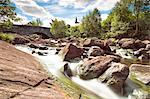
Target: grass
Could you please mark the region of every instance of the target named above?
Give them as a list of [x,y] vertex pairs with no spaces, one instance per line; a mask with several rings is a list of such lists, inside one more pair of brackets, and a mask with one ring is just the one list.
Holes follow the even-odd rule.
[[2,40],[10,43],[11,42],[12,42],[15,37],[13,34],[1,33],[0,34],[0,40]]

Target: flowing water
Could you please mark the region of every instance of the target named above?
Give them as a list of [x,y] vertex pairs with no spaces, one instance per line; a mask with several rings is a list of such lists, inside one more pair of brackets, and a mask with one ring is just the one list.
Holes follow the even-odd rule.
[[[127,97],[121,97],[119,96],[110,89],[110,88],[103,84],[97,81],[97,79],[87,80],[83,80],[81,79],[76,75],[70,78],[67,77],[60,71],[62,67],[63,67],[66,62],[63,62],[61,58],[57,55],[55,55],[56,51],[56,48],[48,48],[50,49],[45,51],[48,53],[46,56],[41,56],[37,54],[32,54],[33,56],[37,58],[46,69],[52,74],[61,80],[62,82],[67,84],[68,86],[69,87],[75,89],[80,95],[80,93],[84,95],[82,96],[86,96],[87,93],[89,95],[85,98],[94,99],[102,99],[127,99]],[[35,50],[37,52],[39,51],[38,49],[33,49],[26,46],[16,46],[16,48],[25,52],[31,54],[33,50]],[[69,63],[71,69],[74,70],[78,65],[82,63],[82,61],[77,61],[79,62],[73,62]],[[125,54],[123,50],[118,50],[117,52],[123,56]],[[131,54],[129,57],[125,57],[128,58],[132,58]],[[129,85],[127,86],[132,86],[132,85],[128,83]],[[128,97],[128,98],[133,99],[135,98],[132,98]],[[41,50],[40,50],[41,53],[43,51]],[[43,52],[45,52],[44,50]],[[85,93],[86,91],[86,95]]]

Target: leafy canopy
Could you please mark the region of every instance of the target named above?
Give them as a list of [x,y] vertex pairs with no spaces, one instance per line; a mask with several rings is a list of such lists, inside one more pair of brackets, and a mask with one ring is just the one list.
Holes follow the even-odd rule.
[[91,37],[99,35],[101,32],[101,16],[100,12],[96,7],[92,12],[88,12],[90,13],[84,17],[83,17],[80,27],[81,34],[82,33],[87,37]]
[[65,32],[66,34],[67,27],[64,21],[59,21],[56,19],[54,20],[52,20],[50,31],[52,33],[54,37],[59,38],[65,37]]
[[8,27],[12,25],[13,21],[18,21],[21,19],[16,17],[17,15],[15,12],[15,8],[10,0],[0,0],[0,26],[7,26]]

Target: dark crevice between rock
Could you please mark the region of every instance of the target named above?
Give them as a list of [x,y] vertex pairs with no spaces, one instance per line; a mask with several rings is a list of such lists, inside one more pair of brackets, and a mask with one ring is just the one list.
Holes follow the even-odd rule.
[[27,83],[19,81],[15,81],[6,79],[2,79],[2,80],[12,82],[17,82],[25,84],[29,86],[28,88],[22,91],[18,92],[15,94],[9,97],[8,99],[13,98],[15,98],[17,96],[22,95],[20,94],[32,88],[34,88],[38,86],[44,81],[48,79],[47,77],[47,79],[43,79],[38,82],[37,84],[33,85],[31,85]]

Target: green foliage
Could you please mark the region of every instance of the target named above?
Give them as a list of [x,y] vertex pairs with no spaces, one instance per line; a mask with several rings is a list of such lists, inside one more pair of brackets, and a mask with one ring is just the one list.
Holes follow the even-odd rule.
[[0,40],[7,41],[7,42],[11,42],[15,37],[14,35],[5,33],[0,33]]
[[68,31],[66,31],[66,36],[81,37],[81,32],[80,34],[79,26],[73,26],[69,28],[68,27]]
[[102,22],[102,27],[105,33],[101,36],[105,38],[117,36],[121,34],[128,33],[133,33],[133,35],[131,36],[140,35],[144,33],[150,33],[149,24],[150,26],[150,10],[143,10],[143,6],[144,7],[150,4],[149,3],[148,0],[122,0],[116,4],[112,11],[107,18],[107,19]]
[[27,25],[34,26],[42,26],[43,24],[41,20],[39,19],[37,19],[32,21],[28,23],[27,24]]
[[84,34],[84,36],[89,37],[93,37],[99,35],[101,32],[101,15],[98,9],[94,9],[91,13],[90,11],[89,14],[84,17],[83,18],[81,24],[79,28],[80,28],[80,32]]
[[67,26],[64,21],[59,21],[56,19],[52,21],[51,26],[51,27],[50,31],[55,38],[60,38],[65,37],[66,34],[65,34],[67,30]]
[[11,27],[11,26],[14,20],[15,21],[19,21],[21,19],[16,17],[16,13],[14,12],[15,10],[15,8],[10,0],[1,0],[0,3],[0,26],[3,27]]

